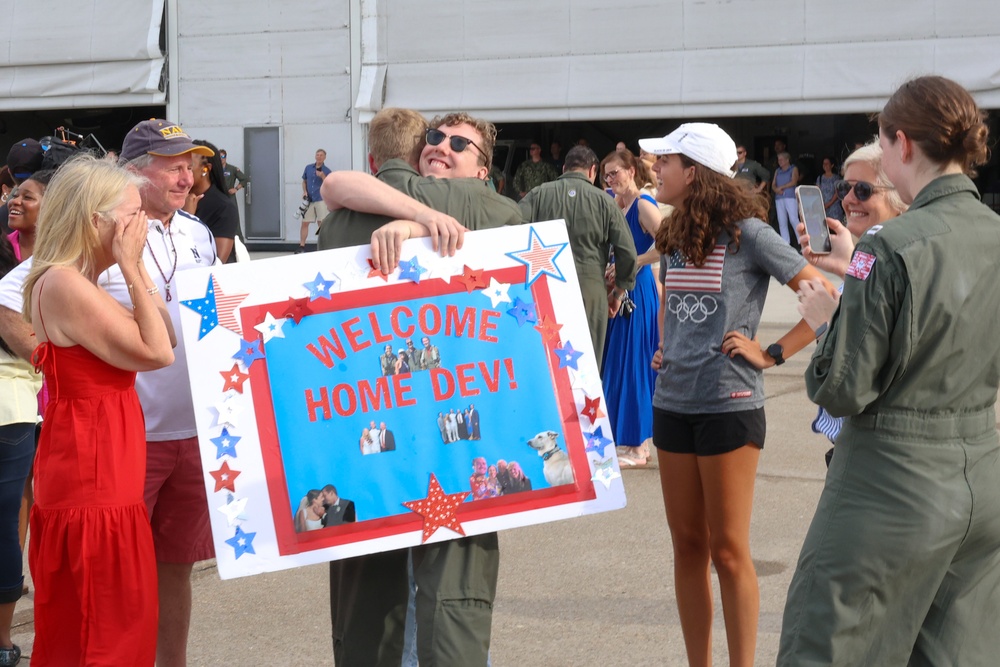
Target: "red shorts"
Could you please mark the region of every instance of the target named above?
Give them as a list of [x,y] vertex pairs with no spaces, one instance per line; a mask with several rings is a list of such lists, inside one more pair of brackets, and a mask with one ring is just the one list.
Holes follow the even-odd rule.
[[147,470],[145,486],[145,500],[150,518],[157,562],[191,564],[215,557],[202,467],[197,436],[179,440],[147,442]]

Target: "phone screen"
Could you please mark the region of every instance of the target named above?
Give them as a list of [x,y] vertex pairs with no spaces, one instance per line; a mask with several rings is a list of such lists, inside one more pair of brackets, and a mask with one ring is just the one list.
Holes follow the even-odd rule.
[[826,215],[822,191],[817,186],[797,186],[796,195],[798,201],[800,216],[805,224],[806,230],[810,238],[809,245],[812,252],[818,254],[828,254],[831,250],[831,244],[828,227],[826,223]]

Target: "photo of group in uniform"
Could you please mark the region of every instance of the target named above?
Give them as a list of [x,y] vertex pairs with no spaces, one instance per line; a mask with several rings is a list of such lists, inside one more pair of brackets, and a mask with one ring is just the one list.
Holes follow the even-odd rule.
[[338,525],[345,523],[352,523],[357,520],[354,502],[340,497],[335,486],[331,484],[327,484],[320,489],[310,489],[301,500],[294,518],[295,531],[300,533]]
[[477,441],[481,439],[480,422],[480,413],[472,403],[466,408],[451,409],[438,412],[437,425],[443,444],[450,444],[460,440]]
[[388,376],[404,374],[441,367],[441,358],[439,349],[432,344],[429,337],[424,336],[420,339],[422,347],[418,349],[411,338],[405,340],[404,345],[393,351],[394,347],[393,343],[387,343],[382,354],[379,358],[381,376]]

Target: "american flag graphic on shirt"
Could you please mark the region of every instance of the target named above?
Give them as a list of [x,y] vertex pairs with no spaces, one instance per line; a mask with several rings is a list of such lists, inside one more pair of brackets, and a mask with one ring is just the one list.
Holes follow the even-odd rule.
[[685,260],[679,252],[675,251],[670,257],[666,274],[664,286],[668,291],[721,292],[726,245],[717,243],[701,267],[697,267],[692,263]]

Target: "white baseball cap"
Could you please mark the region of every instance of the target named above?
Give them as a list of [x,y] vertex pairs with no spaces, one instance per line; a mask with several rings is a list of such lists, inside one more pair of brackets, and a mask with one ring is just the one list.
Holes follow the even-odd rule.
[[640,148],[648,153],[658,155],[681,154],[710,169],[731,178],[735,175],[732,167],[738,158],[735,143],[727,133],[715,124],[697,122],[683,124],[663,138],[639,139]]

